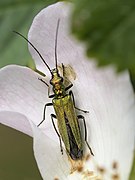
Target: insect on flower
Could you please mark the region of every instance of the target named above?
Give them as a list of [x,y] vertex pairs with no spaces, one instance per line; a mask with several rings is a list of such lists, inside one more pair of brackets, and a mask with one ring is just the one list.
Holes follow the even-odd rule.
[[[58,19],[57,23],[55,41],[55,68],[51,70],[49,66],[35,46],[26,38],[21,34],[15,31],[13,31],[22,37],[33,47],[40,57],[43,62],[46,66],[50,72],[52,77],[51,78],[50,83],[52,87],[54,94],[50,95],[50,91],[49,85],[42,79],[38,79],[42,82],[48,87],[48,94],[49,98],[53,98],[51,103],[47,103],[44,108],[43,119],[38,125],[39,126],[45,121],[45,117],[46,107],[51,106],[53,106],[56,114],[51,114],[51,117],[54,128],[59,138],[60,144],[60,148],[63,155],[63,151],[62,142],[63,141],[68,156],[69,156],[74,160],[82,159],[83,155],[83,141],[82,141],[80,128],[78,120],[82,119],[84,123],[85,137],[85,141],[89,149],[91,154],[94,155],[91,148],[88,143],[87,140],[87,132],[85,120],[84,116],[76,114],[76,110],[83,111],[81,112],[88,113],[88,111],[85,111],[80,109],[76,107],[73,93],[70,89],[69,93],[66,92],[74,85],[71,83],[67,86],[65,86],[64,81],[64,66],[62,63],[63,74],[63,78],[60,74],[58,68],[57,51],[57,47],[58,31],[60,23],[60,19]],[[58,131],[54,123],[54,119],[57,119],[58,129]]]

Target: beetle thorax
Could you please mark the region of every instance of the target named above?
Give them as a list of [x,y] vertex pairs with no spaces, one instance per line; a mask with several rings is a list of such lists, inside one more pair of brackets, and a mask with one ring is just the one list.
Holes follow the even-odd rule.
[[65,96],[65,88],[63,82],[63,78],[61,77],[56,69],[53,69],[52,72],[52,80],[51,78],[50,83],[53,87],[54,94],[58,97],[56,98],[61,97]]

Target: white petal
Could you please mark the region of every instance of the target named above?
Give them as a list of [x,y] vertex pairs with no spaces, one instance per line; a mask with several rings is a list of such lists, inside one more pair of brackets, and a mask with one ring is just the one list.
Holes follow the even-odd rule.
[[[58,53],[57,51],[58,56],[58,60],[59,62],[63,62],[68,58],[66,57],[70,57],[68,48],[70,44],[71,46],[70,48],[74,51],[74,42],[72,42],[67,36],[68,30],[67,28],[69,27],[67,22],[69,18],[68,16],[70,9],[70,4],[69,2],[67,7],[64,5],[68,3],[56,3],[55,5],[52,5],[43,10],[35,17],[31,27],[29,31],[28,37],[29,39],[36,47],[42,55],[47,63],[52,67],[50,68],[54,68],[55,64],[55,53],[54,49],[55,45],[55,37],[57,24],[59,17],[60,19],[60,24],[58,36]],[[38,69],[43,72],[48,73],[48,70],[42,62],[39,56],[31,46],[29,46],[29,49],[33,58],[35,61],[37,69]],[[45,44],[45,47],[41,46]],[[65,33],[66,30],[66,35]],[[62,40],[63,42],[60,41]]]
[[[47,86],[40,81],[38,79],[39,75],[33,71],[28,68],[14,65],[10,65],[10,66],[5,67],[0,70],[0,113],[2,113],[0,116],[0,122],[1,122],[7,125],[15,128],[24,132],[31,131],[30,125],[26,126],[25,124],[28,123],[26,119],[30,120],[37,125],[40,123],[43,117],[43,110],[44,106],[47,102],[48,94],[48,90]],[[50,119],[47,119],[45,125],[46,123],[46,128],[50,129],[49,128],[50,124]],[[25,123],[23,127],[21,123]],[[48,109],[48,113],[50,113],[49,111]]]
[[64,153],[63,157],[60,151],[60,147],[59,144],[54,142],[50,137],[46,135],[38,128],[33,124],[31,123],[33,131],[34,137],[34,151],[37,163],[38,163],[41,174],[44,179],[54,179],[55,177],[59,177],[64,178],[70,173],[68,169],[69,164],[67,162],[67,157],[65,153]]
[[20,131],[30,136],[33,136],[32,133],[31,127],[28,120],[25,116],[21,114],[16,112],[15,112],[4,111],[0,112],[0,121],[1,123],[11,127]]
[[[73,89],[75,97],[76,105],[79,107],[90,111],[90,114],[84,115],[86,118],[87,128],[88,130],[89,142],[93,150],[95,155],[95,159],[98,164],[110,170],[112,165],[113,161],[117,161],[119,166],[119,172],[122,180],[127,179],[130,170],[133,153],[134,143],[135,127],[135,123],[134,119],[135,115],[135,107],[134,96],[130,82],[129,76],[127,72],[125,72],[119,75],[115,75],[115,70],[112,68],[97,69],[94,63],[87,60],[85,56],[84,49],[79,43],[77,44],[73,37],[69,36],[69,14],[71,5],[66,5],[60,2],[48,7],[40,12],[35,18],[29,32],[29,39],[37,48],[41,53],[47,62],[51,67],[55,67],[54,56],[54,50],[56,27],[58,19],[60,18],[60,24],[58,38],[58,51],[57,51],[59,63],[64,63],[64,65],[70,64],[73,68],[77,76],[76,80],[74,82],[74,87]],[[37,68],[45,72],[45,74],[49,74],[47,70],[34,50],[30,46],[30,51],[35,61]]]

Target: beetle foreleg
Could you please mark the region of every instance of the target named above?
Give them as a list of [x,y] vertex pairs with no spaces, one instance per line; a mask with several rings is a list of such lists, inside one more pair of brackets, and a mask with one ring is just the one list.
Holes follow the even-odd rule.
[[56,95],[54,94],[50,95],[50,86],[42,79],[38,78],[38,80],[39,80],[45,84],[46,84],[46,85],[48,88],[48,97],[51,98],[52,98]]
[[63,154],[63,151],[61,139],[60,135],[57,130],[55,124],[53,120],[53,118],[57,119],[56,116],[57,115],[51,114],[51,117],[54,128],[59,138],[60,144],[61,153]]
[[43,120],[37,125],[38,127],[42,124],[45,119],[45,111],[47,106],[52,106],[54,104],[50,103],[47,103],[46,105],[45,103],[43,115]]
[[65,68],[63,62],[62,64],[62,75],[64,78],[65,74]]
[[79,118],[77,119],[82,119],[84,124],[85,134],[85,141],[89,149],[91,154],[94,156],[94,154],[90,146],[87,141],[87,131],[86,124],[84,116],[80,115],[76,116]]
[[38,78],[38,80],[39,80],[45,84],[48,88],[48,97],[50,98],[51,95],[49,95],[50,93],[50,86],[42,79]]
[[83,112],[84,113],[89,113],[89,111],[86,111],[76,107],[75,105],[75,101],[73,92],[71,91],[69,91],[69,95],[71,95],[73,100],[73,102],[75,109],[76,109]]
[[70,85],[65,88],[65,91],[69,90],[73,85],[72,82]]
[[49,98],[52,98],[56,95],[54,94],[50,95],[49,94]]
[[49,89],[49,86],[43,79],[39,78],[37,79],[39,80],[45,84],[46,84],[46,85]]

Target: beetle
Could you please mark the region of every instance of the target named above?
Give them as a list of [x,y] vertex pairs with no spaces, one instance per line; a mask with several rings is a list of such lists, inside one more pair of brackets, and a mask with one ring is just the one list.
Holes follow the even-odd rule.
[[[73,93],[70,89],[69,93],[68,90],[74,85],[71,83],[67,86],[64,85],[64,66],[62,63],[63,73],[63,78],[60,74],[58,70],[57,49],[58,29],[59,29],[60,19],[58,19],[56,28],[55,43],[55,68],[51,70],[49,66],[46,62],[43,57],[35,46],[26,38],[21,34],[15,31],[14,32],[24,38],[35,50],[39,56],[50,72],[51,76],[50,84],[52,85],[52,89],[54,94],[50,95],[50,87],[44,80],[39,78],[39,80],[45,84],[48,88],[48,94],[49,98],[52,98],[52,102],[50,103],[45,104],[44,108],[43,119],[37,126],[39,127],[45,120],[45,117],[46,107],[51,106],[55,107],[54,108],[55,114],[51,114],[52,123],[57,134],[59,138],[60,144],[60,148],[63,155],[63,151],[62,142],[63,140],[67,154],[74,160],[82,159],[83,155],[83,142],[81,137],[81,133],[79,124],[78,119],[82,119],[84,124],[85,136],[85,141],[90,151],[91,155],[95,156],[94,155],[93,152],[87,141],[87,132],[85,120],[84,116],[80,115],[77,115],[76,110],[83,111],[81,112],[88,113],[88,111],[85,111],[80,109],[76,107]],[[58,129],[58,131],[54,123],[54,119],[57,119]]]

